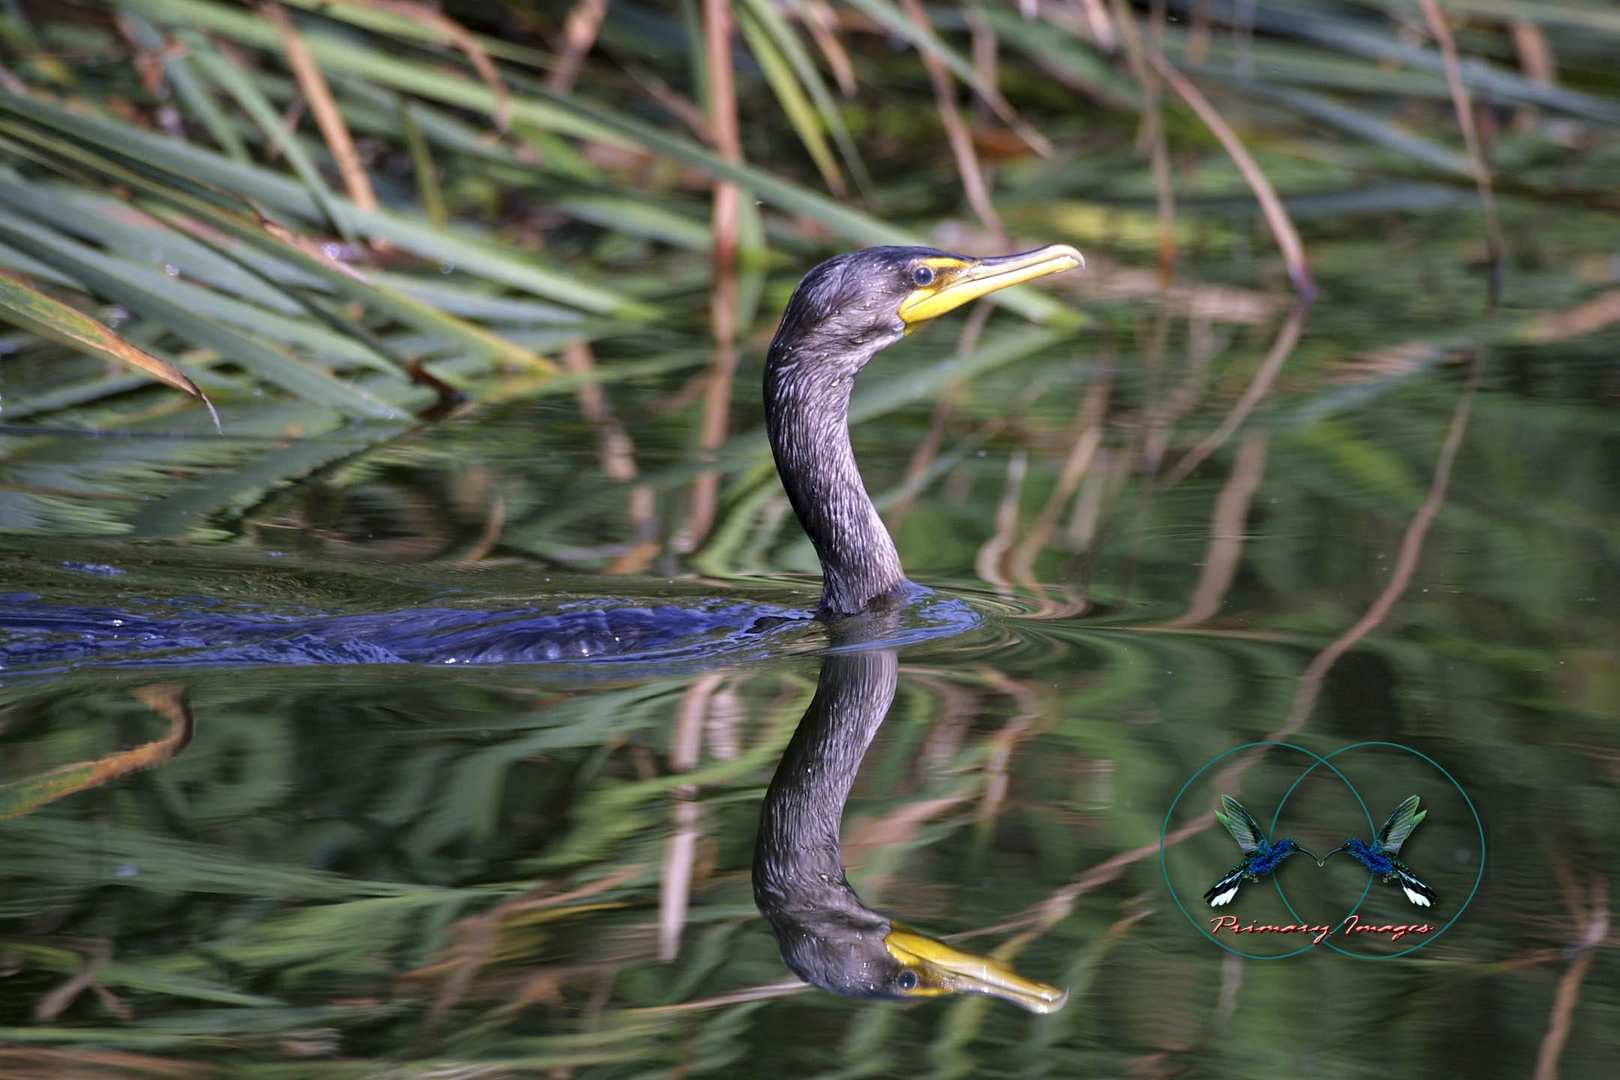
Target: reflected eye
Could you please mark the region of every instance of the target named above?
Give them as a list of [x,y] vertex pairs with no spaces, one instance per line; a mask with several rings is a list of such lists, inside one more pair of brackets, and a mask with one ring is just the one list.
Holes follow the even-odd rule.
[[[919,980],[915,972],[908,970],[901,972],[897,979],[897,985],[900,990],[909,992],[917,987]],[[932,278],[931,271],[928,277]]]
[[935,278],[934,272],[930,267],[924,266],[918,266],[913,271],[913,279],[915,284],[919,286],[926,286],[932,284]]

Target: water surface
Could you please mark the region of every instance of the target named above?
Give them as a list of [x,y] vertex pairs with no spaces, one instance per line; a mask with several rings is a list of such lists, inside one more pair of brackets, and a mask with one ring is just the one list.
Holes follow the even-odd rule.
[[[1032,331],[1007,314],[992,318],[967,362],[952,358],[961,321],[908,341],[876,362],[857,393],[856,449],[913,577],[977,613],[975,624],[907,641],[894,707],[869,748],[843,819],[844,865],[867,904],[1071,991],[1064,1010],[1040,1017],[982,998],[896,1006],[840,998],[796,984],[753,905],[748,874],[760,798],[822,670],[826,631],[806,626],[765,647],[654,664],[106,667],[0,672],[0,1044],[120,1053],[130,1075],[186,1060],[238,1075],[377,1075],[389,1062],[517,1075],[1527,1075],[1550,1056],[1566,1076],[1599,1075],[1612,1059],[1620,983],[1607,917],[1616,846],[1620,618],[1620,336],[1594,308],[1615,296],[1558,269],[1613,248],[1596,227],[1517,268],[1495,313],[1452,245],[1374,264],[1346,237],[1324,269],[1324,297],[1297,327],[1275,301],[1206,318],[1173,303],[1107,307],[1081,331]],[[491,609],[605,598],[814,606],[814,561],[769,468],[757,412],[758,341],[738,373],[729,444],[701,456],[683,373],[614,383],[606,393],[633,449],[633,476],[565,393],[487,406],[357,454],[340,436],[297,442],[265,415],[241,416],[198,460],[194,433],[170,428],[123,441],[7,431],[3,592],[55,604],[342,615],[445,603]],[[1239,957],[1297,950],[1298,936],[1210,937],[1200,894],[1240,853],[1207,816],[1225,790],[1257,813],[1322,852],[1417,792],[1431,812],[1402,851],[1440,895],[1432,915],[1374,883],[1358,913],[1377,923],[1450,922],[1430,946],[1376,935],[1280,960]],[[1304,921],[1338,920],[1368,880],[1344,858],[1320,870],[1298,858],[1278,875]],[[1233,755],[1187,784],[1206,763],[1241,744],[1270,740],[1326,755],[1360,741],[1382,742],[1335,758],[1367,810],[1330,773],[1293,749]],[[1252,924],[1294,921],[1270,882],[1246,886],[1231,911]],[[249,493],[227,481],[258,463],[268,479]],[[1428,219],[1427,229],[1467,237],[1472,219]]]

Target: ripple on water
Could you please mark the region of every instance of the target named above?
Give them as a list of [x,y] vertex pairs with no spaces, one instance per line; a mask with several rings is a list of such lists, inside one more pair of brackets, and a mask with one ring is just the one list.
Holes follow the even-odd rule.
[[[14,673],[44,673],[82,667],[194,667],[412,664],[437,665],[612,664],[721,660],[731,662],[816,651],[828,646],[828,633],[808,610],[738,599],[639,605],[609,598],[578,599],[517,607],[420,606],[347,614],[228,605],[207,598],[131,601],[119,607],[56,604],[31,595],[0,596],[0,666]],[[980,613],[962,598],[916,588],[897,616],[866,628],[848,619],[831,635],[835,648],[899,647],[961,634],[982,623]]]

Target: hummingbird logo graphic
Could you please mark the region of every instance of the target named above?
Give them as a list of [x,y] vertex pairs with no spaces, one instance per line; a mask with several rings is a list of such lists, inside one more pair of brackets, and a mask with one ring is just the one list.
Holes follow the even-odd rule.
[[1256,819],[1233,797],[1223,794],[1215,815],[1244,851],[1244,859],[1219,879],[1204,893],[1204,900],[1213,908],[1230,904],[1245,881],[1257,881],[1273,873],[1287,858],[1300,851],[1312,858],[1320,869],[1334,854],[1347,854],[1385,884],[1398,884],[1409,902],[1418,907],[1433,907],[1438,894],[1398,858],[1399,851],[1417,825],[1427,817],[1427,810],[1419,810],[1420,798],[1415,793],[1401,802],[1370,843],[1354,837],[1320,858],[1291,838],[1283,838],[1271,844]]
[[1396,856],[1412,832],[1427,816],[1427,810],[1419,811],[1420,797],[1414,793],[1399,804],[1370,844],[1353,837],[1317,861],[1319,867],[1334,855],[1343,851],[1386,884],[1398,884],[1409,902],[1418,907],[1431,907],[1437,899],[1436,893]]
[[1291,838],[1284,838],[1271,845],[1259,824],[1241,804],[1229,795],[1221,796],[1222,809],[1215,812],[1216,817],[1234,838],[1244,853],[1244,859],[1214,883],[1203,897],[1212,908],[1231,903],[1244,881],[1257,881],[1275,871],[1283,861],[1297,852],[1304,852],[1320,865],[1322,861]]
[[[1230,954],[1256,960],[1287,959],[1319,950],[1356,958],[1393,960],[1423,948],[1453,928],[1469,909],[1483,884],[1487,842],[1485,820],[1460,782],[1441,764],[1416,748],[1385,740],[1354,741],[1323,754],[1297,744],[1267,739],[1233,745],[1199,765],[1171,797],[1159,833],[1159,866],[1171,900],[1198,933]],[[1233,755],[1265,751],[1270,769],[1255,782],[1267,790],[1277,783],[1281,798],[1257,817],[1237,799],[1244,793],[1216,780],[1212,788],[1205,774]],[[1341,765],[1347,754],[1377,751],[1379,793],[1360,791]],[[1307,791],[1311,806],[1326,806],[1334,778],[1351,800],[1307,823],[1299,822],[1301,784],[1314,775],[1318,778]],[[1412,834],[1439,806],[1443,828],[1416,850],[1416,866],[1439,873],[1439,893],[1413,866]],[[1238,846],[1242,859],[1220,876],[1220,830],[1208,831],[1211,801],[1215,819]],[[1409,755],[1441,776],[1445,784],[1419,779],[1411,785],[1391,778],[1422,771],[1390,753]],[[1298,869],[1288,877],[1282,864],[1301,851],[1329,875],[1318,879]],[[1356,873],[1327,865],[1342,853],[1369,876],[1355,881]],[[1426,864],[1441,839],[1448,849],[1445,870]],[[1290,784],[1286,778],[1289,754],[1309,759]],[[1290,898],[1309,876],[1314,884],[1304,905]],[[1479,841],[1472,859],[1465,837],[1470,817]],[[1201,830],[1207,834],[1198,845],[1171,846]],[[1288,915],[1288,921],[1265,918],[1274,902]],[[1369,952],[1353,943],[1384,941]],[[1385,820],[1374,816],[1381,806],[1394,809]],[[1205,890],[1201,905],[1186,885]],[[1186,798],[1203,777],[1206,786],[1192,798]],[[1341,916],[1330,917],[1336,900],[1343,904]],[[1471,885],[1464,880],[1463,869],[1473,872]],[[1388,892],[1391,885],[1399,887],[1399,900]],[[1357,894],[1342,891],[1355,882]],[[1243,801],[1255,807],[1253,793]]]

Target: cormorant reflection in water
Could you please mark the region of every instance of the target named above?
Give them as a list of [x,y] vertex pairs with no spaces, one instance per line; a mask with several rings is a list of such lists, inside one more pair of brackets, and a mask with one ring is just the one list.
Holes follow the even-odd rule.
[[[1021,977],[988,957],[958,951],[866,907],[848,882],[842,865],[839,832],[842,813],[865,752],[891,706],[897,687],[898,654],[892,647],[830,653],[824,659],[816,694],[782,757],[763,803],[754,854],[753,883],[756,903],[777,938],[785,963],[806,982],[838,994],[869,998],[914,999],[965,993],[993,995],[1042,1014],[1062,1008],[1068,994],[1057,988]],[[194,721],[181,684],[158,684],[136,690],[135,695],[171,722],[166,738],[94,761],[72,764],[19,783],[0,786],[0,820],[29,813],[45,804],[140,770],[166,764],[190,744]]]
[[840,995],[870,998],[911,999],[966,993],[995,996],[1042,1014],[1062,1008],[1068,994],[1055,987],[1023,978],[988,957],[958,951],[868,908],[849,884],[841,862],[840,818],[863,757],[897,692],[898,657],[893,648],[831,653],[825,657],[813,700],[782,757],[763,804],[754,857],[753,885],[756,904],[771,926],[786,964],[805,981]]

